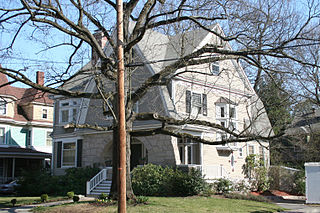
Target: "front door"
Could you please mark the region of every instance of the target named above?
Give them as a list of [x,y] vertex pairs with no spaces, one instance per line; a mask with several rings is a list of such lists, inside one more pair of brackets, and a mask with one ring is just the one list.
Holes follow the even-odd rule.
[[132,144],[131,145],[131,151],[130,168],[131,170],[138,165],[142,164],[140,163],[143,157],[143,144],[141,143],[134,143]]

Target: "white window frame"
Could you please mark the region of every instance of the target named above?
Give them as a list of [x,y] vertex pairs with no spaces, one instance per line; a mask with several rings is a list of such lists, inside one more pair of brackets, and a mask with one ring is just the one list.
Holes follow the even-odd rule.
[[244,157],[243,152],[243,147],[239,147],[238,152],[238,158],[243,158]]
[[[236,118],[237,112],[237,108],[235,105],[224,103],[216,103],[216,123],[221,125],[227,128],[236,132],[237,132],[237,130],[238,122]],[[222,140],[222,136],[225,136],[226,138],[230,138],[233,137],[229,134],[224,133],[222,130],[217,132],[216,138],[218,141]],[[222,147],[229,146],[233,147],[237,147],[238,144],[235,142],[233,143],[232,143],[221,145]],[[233,118],[229,117],[231,109],[234,109],[234,114]],[[231,124],[233,124],[234,130],[232,127],[231,129]],[[222,110],[220,109],[223,109],[223,117],[222,114]]]
[[216,76],[220,74],[220,68],[219,61],[215,61],[217,62],[212,62],[210,65],[210,70],[212,75],[216,75]]
[[[187,138],[183,139],[178,139],[178,148],[180,161],[180,165],[199,165],[194,162],[194,158],[193,154],[194,150],[194,145],[197,145],[197,143],[193,142],[191,139]],[[190,157],[191,159],[190,164],[189,163],[189,147],[190,149]],[[183,151],[182,153],[180,152],[181,150]],[[181,141],[183,142],[179,142],[179,140]],[[201,163],[200,161],[199,163]],[[200,156],[200,153],[199,154]]]
[[28,129],[27,131],[26,140],[26,147],[32,147],[33,143],[32,138],[33,140],[33,133],[32,129]]
[[6,141],[6,134],[7,130],[6,132],[7,128],[4,126],[0,126],[0,128],[4,130],[3,134],[4,132],[3,136],[4,140],[3,138],[3,143],[0,143],[0,145],[6,145],[7,144]]
[[[203,108],[202,103],[203,105],[202,100],[202,94],[200,93],[195,92],[191,92],[191,114],[197,115],[201,115],[202,113],[202,106]],[[198,99],[200,96],[200,103],[196,102],[195,96],[198,96]]]
[[[248,155],[255,154],[255,146],[253,145],[248,145]],[[250,153],[250,147],[252,147],[253,153]]]
[[[73,141],[68,141],[62,142],[61,155],[61,168],[71,168],[76,167],[77,163],[77,140]],[[71,144],[73,143],[75,144],[75,148],[74,151],[75,149],[74,163],[73,165],[69,165],[65,166],[64,163],[64,144]]]
[[[5,99],[1,98],[0,99],[0,115],[6,115],[7,113],[7,101]],[[3,109],[4,112],[2,112]]]
[[[65,124],[64,123],[76,122],[79,110],[80,100],[78,99],[67,99],[69,100],[64,100],[60,101],[59,106],[60,106],[59,111],[59,123]],[[63,120],[63,111],[67,111],[68,117],[66,120]],[[76,114],[75,112],[76,109]]]

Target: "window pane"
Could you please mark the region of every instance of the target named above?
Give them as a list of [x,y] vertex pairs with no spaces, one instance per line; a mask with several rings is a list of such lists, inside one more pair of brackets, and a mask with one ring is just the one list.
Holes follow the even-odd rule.
[[254,146],[249,146],[249,154],[254,154]]
[[62,165],[65,166],[74,166],[75,164],[75,153],[76,143],[64,143],[63,146],[63,154]]
[[179,150],[180,158],[181,164],[184,164],[183,157],[183,148],[185,147],[181,146],[180,145]]
[[230,110],[230,118],[236,118],[236,112],[234,107],[231,107]]
[[192,96],[192,105],[195,106],[200,106],[201,108],[201,94],[193,93]]
[[6,114],[6,102],[2,100],[1,102],[0,100],[0,114]]
[[192,156],[191,158],[192,154],[191,146],[186,147],[188,148],[188,164],[192,164]]
[[0,128],[0,144],[4,144],[5,142],[5,129],[4,128]]
[[76,122],[77,116],[77,109],[74,109],[72,110],[73,114],[73,118],[72,116],[73,120],[71,121]]
[[219,62],[215,62],[211,64],[211,70],[212,74],[217,75],[219,74]]
[[46,137],[46,144],[47,146],[51,146],[52,144],[52,140],[51,136],[50,136],[52,132],[47,132]]
[[225,117],[225,108],[224,107],[220,107],[220,115],[221,117]]
[[69,110],[62,110],[61,112],[62,116],[61,119],[62,117],[61,122],[68,122],[69,120]]
[[63,149],[75,149],[75,143],[64,143],[63,145]]
[[47,117],[47,109],[43,109],[43,111],[42,118],[46,119]]

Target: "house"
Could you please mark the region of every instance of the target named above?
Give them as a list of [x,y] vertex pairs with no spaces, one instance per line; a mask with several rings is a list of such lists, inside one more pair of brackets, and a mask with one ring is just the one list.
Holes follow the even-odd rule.
[[[255,93],[239,63],[231,58],[219,62],[196,65],[181,69],[177,69],[176,73],[182,73],[173,77],[167,86],[156,86],[150,89],[135,106],[135,112],[157,112],[158,114],[178,119],[197,119],[216,123],[235,131],[266,136],[272,134],[271,127],[262,103]],[[150,163],[162,165],[200,168],[207,179],[226,177],[232,179],[244,179],[242,168],[246,157],[250,154],[257,154],[269,165],[269,158],[268,143],[252,141],[214,146],[198,143],[187,138],[178,138],[168,135],[157,135],[132,138],[131,151],[131,165],[135,166],[142,163]],[[112,131],[98,131],[80,128],[63,128],[69,123],[109,126],[113,123],[110,116],[103,115],[103,107],[102,100],[82,98],[68,98],[61,96],[55,96],[55,116],[53,138],[53,175],[59,175],[64,174],[65,169],[72,167],[98,166],[102,168],[112,165]],[[134,62],[146,62],[157,61],[157,63],[146,63],[142,66],[135,67],[131,72],[131,86],[136,89],[145,78],[159,72],[162,68],[171,63],[179,56],[188,54],[209,43],[214,44],[218,43],[221,48],[231,49],[228,43],[220,41],[217,36],[201,29],[174,36],[168,36],[156,31],[147,31],[145,37],[133,49]],[[97,61],[91,60],[82,70],[80,75],[63,85],[63,88],[72,91],[96,92],[97,90],[93,76],[98,72],[90,70]],[[191,134],[211,141],[222,140],[231,136],[219,130],[204,126],[186,124],[181,126],[170,126],[174,131]],[[143,129],[148,130],[162,126],[158,121],[135,121],[133,129]],[[114,90],[114,84],[106,81],[104,91]],[[211,29],[219,33],[223,33],[219,25],[214,25]],[[106,53],[111,51],[108,43],[105,48]]]
[[294,117],[290,125],[286,130],[284,136],[280,138],[276,145],[272,147],[274,152],[276,152],[278,156],[280,162],[294,167],[303,168],[304,162],[316,162],[320,161],[319,153],[320,151],[319,145],[320,131],[320,109],[305,107],[303,111],[298,112]]
[[[52,139],[49,135],[52,133],[53,119],[53,101],[48,98],[47,94],[32,88],[23,88],[15,87],[10,85],[6,76],[1,73],[0,76],[0,182],[3,183],[12,180],[21,175],[22,170],[30,170],[45,167],[46,160],[50,160],[52,151]],[[37,83],[42,84],[44,83],[44,72],[37,72]]]

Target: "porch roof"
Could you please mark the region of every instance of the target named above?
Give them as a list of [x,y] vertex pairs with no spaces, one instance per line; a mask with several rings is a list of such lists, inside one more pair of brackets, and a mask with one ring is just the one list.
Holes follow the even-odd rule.
[[42,152],[27,148],[13,147],[0,147],[0,158],[19,158],[36,159],[40,159],[51,158],[52,154],[44,152]]

